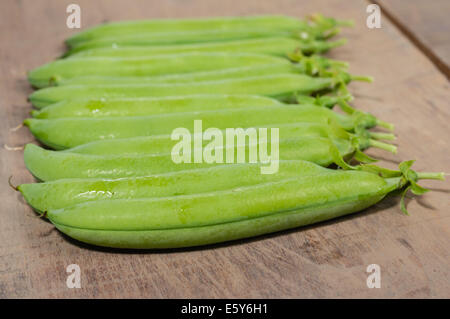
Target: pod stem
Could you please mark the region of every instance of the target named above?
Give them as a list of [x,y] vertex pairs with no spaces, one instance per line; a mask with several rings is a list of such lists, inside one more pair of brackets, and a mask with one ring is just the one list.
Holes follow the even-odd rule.
[[343,45],[347,43],[347,39],[343,38],[342,39],[335,41],[331,42],[327,42],[327,49],[330,49],[338,47]]
[[424,179],[439,180],[445,180],[445,174],[442,172],[417,172],[417,176],[418,180]]
[[338,67],[347,68],[349,67],[349,64],[347,62],[338,60],[330,59],[328,59],[329,64],[334,67]]
[[406,187],[402,194],[400,203],[401,209],[404,214],[409,215],[406,207],[405,200],[406,195],[410,189],[414,195],[422,195],[430,190],[417,184],[417,181],[421,179],[425,179],[444,180],[444,173],[428,172],[417,172],[412,170],[411,167],[415,160],[411,160],[400,163],[399,168],[403,178],[405,182]]
[[336,20],[336,24],[337,26],[348,27],[353,27],[354,25],[354,21],[352,20]]
[[10,131],[10,132],[14,132],[18,130],[24,126],[24,123],[23,122],[21,123],[15,127],[11,128]]
[[10,151],[19,151],[24,149],[24,145],[18,146],[10,146],[6,144],[4,144],[3,147],[5,150]]
[[352,114],[355,113],[356,110],[352,107],[343,99],[339,101],[338,100],[338,104],[342,111],[343,111],[348,114]]
[[417,184],[417,180],[425,179],[444,180],[444,173],[428,172],[417,172],[411,169],[411,167],[415,160],[410,160],[399,163],[399,170],[393,170],[369,164],[360,165],[357,169],[374,173],[386,179],[395,179],[395,189],[404,189],[401,196],[400,205],[401,209],[404,214],[409,215],[405,203],[405,197],[409,190],[415,195],[421,195],[429,191],[429,190]]
[[391,123],[387,122],[377,119],[376,124],[381,127],[388,129],[389,131],[393,131],[394,129],[394,125]]
[[373,139],[369,139],[369,146],[385,150],[395,154],[397,153],[397,147],[391,144],[386,143],[378,141]]
[[353,81],[357,81],[371,83],[374,81],[373,77],[369,76],[355,75],[350,75],[350,79]]
[[323,15],[319,13],[315,13],[308,16],[309,20],[310,20],[315,23],[322,26],[333,27],[339,26],[344,27],[353,27],[354,25],[354,21],[350,20],[339,20],[332,18],[323,16]]
[[323,31],[323,35],[322,35],[324,40],[330,39],[331,38],[341,33],[341,29],[337,27],[334,27],[336,28],[327,31]]
[[390,133],[370,132],[369,133],[370,137],[376,140],[395,140],[396,138],[396,136],[394,134]]

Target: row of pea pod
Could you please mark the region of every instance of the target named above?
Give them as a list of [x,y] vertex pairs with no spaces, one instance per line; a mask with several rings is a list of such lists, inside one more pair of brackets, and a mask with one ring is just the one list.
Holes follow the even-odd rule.
[[[397,148],[386,141],[394,140],[393,125],[351,106],[352,96],[347,86],[353,81],[371,81],[371,77],[348,74],[348,64],[322,56],[328,51],[345,43],[345,39],[333,40],[342,28],[352,23],[314,14],[306,19],[270,15],[266,16],[221,17],[196,19],[165,19],[117,22],[100,25],[81,32],[65,40],[69,50],[59,59],[29,72],[29,81],[37,90],[29,98],[35,109],[24,123],[43,146],[27,144],[24,155],[27,168],[41,182],[17,186],[31,207],[68,236],[89,244],[119,248],[172,248],[203,245],[250,237],[305,225],[360,211],[375,204],[388,194],[399,189],[421,194],[427,191],[416,183],[421,178],[442,179],[442,173],[417,173],[411,169],[412,161],[401,162],[398,170],[389,170],[373,164],[376,160],[363,152],[372,147],[395,153]],[[224,143],[229,128],[245,133],[243,139]],[[173,133],[180,128],[191,134],[176,142]],[[258,151],[265,148],[267,152],[265,160],[258,159]],[[401,209],[406,212],[402,196]]]

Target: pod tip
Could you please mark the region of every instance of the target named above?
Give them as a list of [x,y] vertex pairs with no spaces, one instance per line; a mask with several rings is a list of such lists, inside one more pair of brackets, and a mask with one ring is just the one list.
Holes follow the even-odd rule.
[[20,191],[19,190],[18,186],[13,185],[12,182],[13,175],[11,175],[10,177],[9,175],[8,182],[9,186],[16,191]]

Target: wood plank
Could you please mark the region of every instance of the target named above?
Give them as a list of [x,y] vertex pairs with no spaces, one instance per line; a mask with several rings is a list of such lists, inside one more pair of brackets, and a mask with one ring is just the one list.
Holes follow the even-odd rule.
[[423,51],[444,74],[449,78],[450,76],[450,43],[449,39],[450,21],[448,18],[448,12],[450,12],[450,2],[445,0],[426,1],[416,0],[405,1],[399,0],[380,1],[374,1],[381,6],[382,12],[404,32],[419,49]]
[[[7,180],[11,174],[15,184],[32,182],[33,178],[24,168],[22,151],[8,151],[0,149],[0,197],[2,204],[0,222],[0,297],[20,297],[43,298],[47,297],[142,298],[247,297],[258,298],[347,297],[449,297],[450,228],[448,182],[423,182],[436,190],[408,203],[411,216],[405,216],[399,211],[399,198],[391,197],[362,213],[321,224],[254,239],[203,248],[153,252],[118,251],[88,247],[64,237],[49,224],[35,215],[18,193],[8,187]],[[448,156],[449,85],[445,78],[422,53],[415,48],[389,21],[383,20],[383,29],[369,30],[365,25],[367,2],[357,0],[349,1],[327,0],[302,2],[293,0],[271,2],[230,0],[226,1],[197,0],[185,1],[133,1],[133,5],[123,1],[95,1],[79,0],[82,10],[82,27],[108,20],[166,17],[181,17],[267,13],[282,13],[300,17],[316,11],[341,18],[350,18],[356,21],[356,28],[343,32],[349,39],[348,45],[333,52],[332,57],[350,61],[353,73],[374,75],[375,84],[352,83],[351,88],[357,97],[356,106],[374,113],[381,118],[395,123],[398,136],[399,153],[396,157],[373,151],[369,153],[384,157],[382,164],[393,168],[399,160],[418,159],[416,169],[431,171],[450,171]],[[12,146],[22,145],[33,138],[25,128],[10,131],[28,115],[31,108],[25,98],[32,91],[25,79],[27,71],[60,55],[63,50],[62,40],[76,31],[65,28],[66,7],[71,1],[25,1],[3,0],[0,4],[0,62],[0,143]],[[66,288],[66,266],[74,263],[81,267],[82,289]],[[366,267],[373,262],[381,266],[381,289],[368,289]]]

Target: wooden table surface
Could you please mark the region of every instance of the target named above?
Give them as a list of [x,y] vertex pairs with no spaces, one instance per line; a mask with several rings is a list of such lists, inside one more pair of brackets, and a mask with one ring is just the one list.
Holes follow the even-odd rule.
[[415,0],[408,0],[407,5],[405,0],[377,0],[376,3],[380,5],[384,12],[391,20],[421,51],[425,53],[430,60],[450,79],[450,43],[449,39],[450,21],[447,16],[450,11],[450,1],[446,0],[435,0],[431,1]]
[[[8,186],[8,177],[12,175],[14,184],[32,182],[33,178],[24,167],[22,151],[2,148],[0,154],[0,298],[25,297],[37,298],[56,297],[72,298],[87,297],[187,298],[216,297],[269,298],[352,297],[357,298],[450,297],[450,248],[449,182],[426,181],[421,184],[434,190],[409,202],[410,217],[401,214],[398,197],[390,197],[374,207],[358,214],[317,225],[248,240],[196,249],[151,252],[118,251],[92,248],[64,237],[50,224],[36,216],[17,192]],[[449,155],[449,83],[441,69],[384,14],[380,30],[366,28],[366,1],[309,1],[287,0],[277,1],[243,0],[213,1],[209,0],[133,1],[77,1],[81,8],[82,28],[108,20],[162,17],[180,17],[280,13],[301,17],[312,12],[321,12],[327,15],[356,20],[355,28],[343,31],[350,43],[332,52],[332,57],[349,61],[353,73],[374,75],[374,84],[356,83],[349,87],[356,97],[355,105],[395,124],[399,151],[396,156],[370,150],[371,155],[380,155],[383,165],[393,168],[402,160],[415,159],[417,170],[450,172]],[[27,1],[1,0],[0,5],[0,145],[19,146],[34,140],[26,129],[12,130],[27,117],[31,108],[26,99],[31,90],[26,80],[26,72],[59,56],[64,50],[63,39],[76,31],[66,28],[66,6],[74,1]],[[66,285],[66,266],[77,263],[81,270],[81,289],[69,289]],[[366,267],[371,264],[379,264],[381,271],[381,289],[368,289]],[[449,56],[448,46],[437,46],[436,51],[429,45],[428,50],[439,56]],[[431,18],[428,36],[438,34],[440,21]],[[438,6],[432,13],[446,20]],[[409,30],[415,32],[417,25],[410,25]]]

